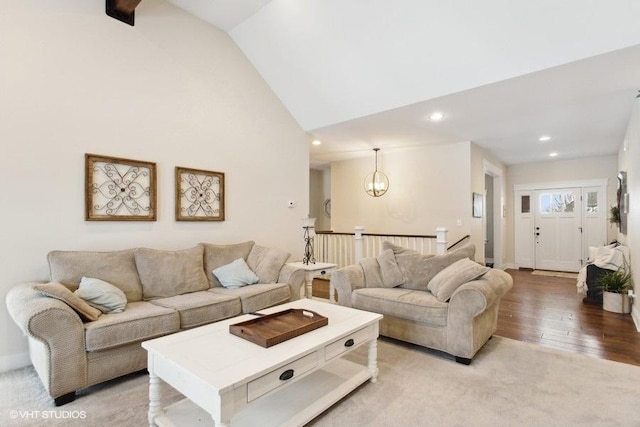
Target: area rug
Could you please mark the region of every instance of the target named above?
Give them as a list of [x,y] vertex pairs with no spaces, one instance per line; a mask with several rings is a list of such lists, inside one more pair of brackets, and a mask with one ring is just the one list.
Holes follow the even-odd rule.
[[531,274],[537,275],[566,278],[577,279],[578,275],[577,273],[565,272],[554,271],[542,270],[535,270],[531,272]]
[[[470,366],[456,364],[451,357],[419,347],[384,338],[379,339],[378,352],[379,379],[377,383],[366,383],[310,423],[313,427],[336,426],[573,426],[640,426],[640,367],[585,356],[494,336],[478,353]],[[0,406],[0,426],[147,426],[148,382],[145,374],[132,375],[85,390],[74,402],[57,408],[51,405],[33,369],[28,367],[0,375],[0,388],[4,397]],[[164,404],[179,400],[180,396],[168,386],[163,386]],[[366,348],[358,348],[351,357],[363,363],[366,359]]]

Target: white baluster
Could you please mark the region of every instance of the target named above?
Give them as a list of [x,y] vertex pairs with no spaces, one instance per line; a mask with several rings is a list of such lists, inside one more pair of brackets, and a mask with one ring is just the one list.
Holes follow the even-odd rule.
[[436,254],[445,254],[447,251],[447,242],[448,244],[447,237],[448,229],[445,227],[437,227],[436,230]]

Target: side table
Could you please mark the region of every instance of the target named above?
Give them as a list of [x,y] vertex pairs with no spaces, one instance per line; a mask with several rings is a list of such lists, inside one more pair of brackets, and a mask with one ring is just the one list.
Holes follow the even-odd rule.
[[312,298],[312,285],[314,277],[321,277],[337,269],[337,264],[329,263],[313,263],[305,264],[302,262],[294,262],[292,263],[288,263],[288,265],[305,270],[305,294],[306,298]]

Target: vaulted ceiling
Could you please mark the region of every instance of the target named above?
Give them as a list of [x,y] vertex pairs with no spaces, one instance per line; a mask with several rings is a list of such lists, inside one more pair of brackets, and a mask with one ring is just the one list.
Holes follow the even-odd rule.
[[[371,147],[393,150],[427,144],[473,141],[507,164],[547,161],[550,152],[557,152],[556,160],[615,154],[622,141],[640,83],[640,2],[633,0],[523,0],[516,2],[501,0],[368,0],[169,0],[176,5],[229,33],[300,125],[323,145],[310,147],[313,165],[370,154]],[[427,118],[434,110],[444,113],[444,119],[436,123]],[[543,134],[552,138],[540,143]]]

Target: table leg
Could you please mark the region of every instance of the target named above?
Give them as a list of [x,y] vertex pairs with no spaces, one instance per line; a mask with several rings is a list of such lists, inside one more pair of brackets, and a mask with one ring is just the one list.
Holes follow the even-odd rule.
[[306,292],[306,298],[312,299],[312,289],[313,279],[314,275],[313,272],[307,272],[306,277],[306,289],[305,294]]
[[377,366],[377,339],[373,339],[369,341],[368,348],[368,370],[371,375],[370,382],[373,383],[377,382],[378,369]]
[[149,404],[148,419],[150,427],[155,427],[155,417],[160,414],[161,410],[161,405],[160,380],[158,376],[154,373],[152,369],[149,369]]

